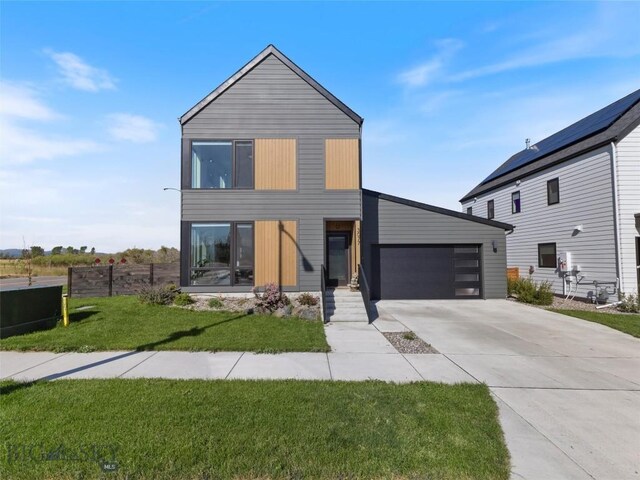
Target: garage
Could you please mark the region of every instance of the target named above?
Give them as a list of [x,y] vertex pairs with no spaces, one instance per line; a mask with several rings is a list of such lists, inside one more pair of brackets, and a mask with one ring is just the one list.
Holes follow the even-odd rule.
[[475,215],[450,210],[378,192],[363,189],[363,212],[361,250],[361,275],[365,278],[359,282],[367,287],[370,299],[398,300],[421,299],[482,299],[505,298],[507,293],[506,268],[506,236],[513,232],[514,226]]
[[437,299],[482,298],[482,267],[480,245],[467,244],[451,245],[405,244],[372,244],[372,298],[377,299]]

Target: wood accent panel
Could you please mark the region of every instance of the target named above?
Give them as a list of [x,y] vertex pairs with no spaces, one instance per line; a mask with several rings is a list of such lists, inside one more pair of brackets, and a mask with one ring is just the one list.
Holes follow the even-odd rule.
[[261,287],[268,283],[273,283],[283,286],[297,286],[297,222],[293,220],[269,221],[255,221],[255,285]]
[[360,188],[359,139],[325,139],[325,189],[337,189],[344,190]]
[[254,157],[255,167],[255,190],[295,190],[297,187],[297,180],[296,139],[255,139],[255,153]]
[[517,280],[519,277],[519,268],[517,267],[508,267],[507,270],[507,278],[511,280]]

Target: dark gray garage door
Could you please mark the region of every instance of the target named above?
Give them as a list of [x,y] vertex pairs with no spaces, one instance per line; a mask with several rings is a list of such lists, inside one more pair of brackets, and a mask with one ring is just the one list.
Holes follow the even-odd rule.
[[480,245],[397,245],[373,245],[372,256],[372,296],[376,299],[437,299],[482,298]]

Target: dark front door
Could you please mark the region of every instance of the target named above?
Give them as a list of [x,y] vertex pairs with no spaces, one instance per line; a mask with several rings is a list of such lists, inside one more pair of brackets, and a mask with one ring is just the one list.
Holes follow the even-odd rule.
[[349,233],[327,233],[326,255],[327,259],[327,286],[344,286],[348,284],[350,280],[349,275],[350,270],[349,259]]

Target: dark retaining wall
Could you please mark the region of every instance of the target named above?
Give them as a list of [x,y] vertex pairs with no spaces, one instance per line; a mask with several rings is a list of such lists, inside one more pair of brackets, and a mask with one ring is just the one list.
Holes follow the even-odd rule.
[[0,291],[0,338],[5,338],[11,336],[54,327],[61,316],[62,286],[49,286],[47,287],[34,287],[22,289]]

